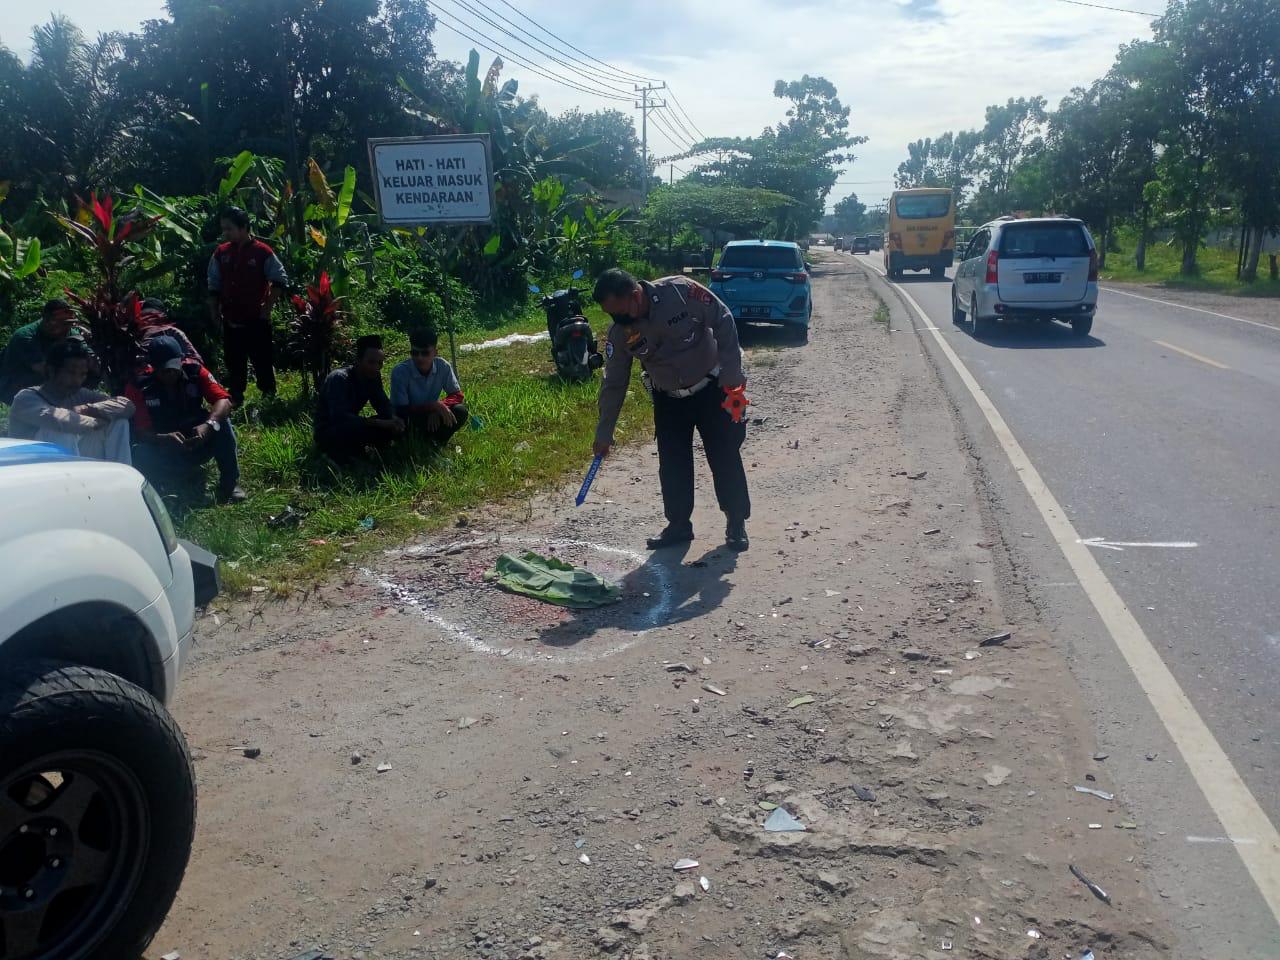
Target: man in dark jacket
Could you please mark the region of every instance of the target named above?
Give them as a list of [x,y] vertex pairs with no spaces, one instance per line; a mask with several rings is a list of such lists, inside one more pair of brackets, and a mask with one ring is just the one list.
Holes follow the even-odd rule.
[[247,497],[240,486],[237,441],[230,419],[232,406],[228,393],[199,362],[184,358],[182,347],[172,336],[155,336],[148,346],[149,364],[126,389],[125,395],[135,406],[133,463],[146,477],[161,484],[193,474],[204,464],[215,459],[219,472],[218,499],[222,502],[241,502]]
[[[46,355],[54,346],[72,339],[84,342],[86,333],[76,325],[76,312],[66,300],[54,299],[45,303],[39,320],[19,328],[13,332],[8,343],[0,354],[0,403],[11,404],[16,394],[23,389],[41,384],[47,377]],[[89,386],[97,383],[99,369],[98,358],[89,351]]]
[[274,395],[276,388],[273,355],[271,312],[275,301],[287,286],[287,278],[282,264],[270,246],[252,236],[248,216],[243,209],[232,207],[221,213],[221,224],[225,242],[218,246],[209,264],[207,281],[210,294],[210,311],[213,328],[222,330],[227,371],[227,388],[236,407],[242,406],[248,378],[248,364],[252,362],[256,384],[263,394]]
[[[321,451],[340,464],[365,454],[369,447],[384,448],[405,431],[405,422],[394,414],[382,381],[382,370],[385,358],[381,336],[369,335],[357,339],[354,365],[332,371],[326,378],[319,393],[314,425],[316,443]],[[374,416],[361,415],[367,405],[373,408]]]

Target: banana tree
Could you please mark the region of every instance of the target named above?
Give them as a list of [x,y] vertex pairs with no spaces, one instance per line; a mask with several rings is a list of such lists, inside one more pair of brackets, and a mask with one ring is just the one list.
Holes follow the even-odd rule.
[[[21,237],[16,225],[5,225],[0,217],[0,291],[6,296],[11,296],[22,281],[35,274],[41,263],[41,245],[38,237]],[[0,204],[6,198],[10,187],[9,181],[2,181],[0,185]]]

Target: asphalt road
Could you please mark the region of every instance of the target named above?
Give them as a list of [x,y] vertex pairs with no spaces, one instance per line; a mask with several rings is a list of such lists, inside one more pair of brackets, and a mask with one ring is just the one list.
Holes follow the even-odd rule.
[[[1099,563],[1272,823],[1280,824],[1280,441],[1280,328],[1220,317],[1103,290],[1092,335],[1082,339],[1058,324],[1008,324],[981,342],[951,321],[949,284],[910,273],[899,286],[914,298],[998,408],[1081,537],[1125,544],[1182,544],[1178,546],[1095,547]],[[1222,832],[1190,778],[1159,767],[1159,750],[1135,747],[1134,737],[1160,738],[1137,705],[1142,696],[1124,667],[1099,651],[1097,631],[1079,631],[1074,667],[1093,699],[1102,739],[1130,747],[1132,803],[1163,823],[1153,846],[1172,901],[1199,915],[1186,928],[1205,956],[1278,956],[1280,947],[1274,919],[1234,857],[1207,851]],[[1088,617],[1072,594],[1070,573],[1045,571],[1035,584],[1048,618],[1064,624]],[[880,254],[855,258],[882,274]]]

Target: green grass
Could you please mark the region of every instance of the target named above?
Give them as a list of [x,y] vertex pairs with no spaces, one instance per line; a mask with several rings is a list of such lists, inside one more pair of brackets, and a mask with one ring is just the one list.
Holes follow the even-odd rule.
[[1106,268],[1101,271],[1102,280],[1162,285],[1169,288],[1208,291],[1239,296],[1280,297],[1280,281],[1269,280],[1266,255],[1261,260],[1259,280],[1249,285],[1236,280],[1237,251],[1212,247],[1201,247],[1198,256],[1199,272],[1193,276],[1181,275],[1181,247],[1160,242],[1148,245],[1145,271],[1138,271],[1134,264],[1134,244],[1132,236],[1120,235],[1120,252],[1113,250],[1108,253]]
[[[545,342],[459,354],[459,374],[471,413],[484,425],[461,430],[444,452],[408,441],[397,445],[382,461],[337,472],[312,451],[310,404],[297,374],[283,374],[277,400],[265,405],[251,387],[244,411],[235,415],[244,485],[251,498],[243,505],[224,507],[170,497],[180,533],[218,554],[225,563],[224,585],[233,594],[261,585],[278,594],[318,581],[340,560],[352,560],[423,532],[456,525],[460,514],[486,503],[526,499],[589,463],[600,377],[579,385],[566,384],[555,376]],[[647,406],[637,375],[618,433],[620,442],[646,434]],[[459,339],[477,341],[512,332],[535,332],[546,327],[542,311],[532,310],[492,331]],[[401,337],[388,341],[388,368],[406,352]],[[274,526],[269,518],[283,514],[288,506],[302,519]],[[591,317],[598,335],[605,330],[603,314]]]
[[877,293],[876,298],[878,304],[872,318],[873,322],[884,325],[886,332],[890,330],[891,318],[890,311],[888,306],[881,297]]

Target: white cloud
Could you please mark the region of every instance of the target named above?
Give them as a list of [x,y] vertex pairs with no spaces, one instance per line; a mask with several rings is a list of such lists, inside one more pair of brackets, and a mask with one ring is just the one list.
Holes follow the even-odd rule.
[[[851,131],[870,137],[845,179],[875,183],[838,185],[832,201],[851,191],[872,202],[887,193],[908,141],[948,130],[981,126],[985,106],[1016,96],[1045,95],[1052,106],[1074,86],[1089,83],[1108,69],[1121,43],[1150,36],[1149,20],[1046,0],[676,0],[618,0],[586,6],[555,0],[510,0],[521,11],[567,41],[623,70],[667,81],[700,130],[710,136],[752,135],[783,117],[783,103],[772,96],[774,81],[818,73],[835,83],[851,112]],[[57,6],[88,31],[128,28],[162,11],[160,0],[131,0],[130,4],[85,0],[62,0]],[[629,103],[590,96],[547,80],[508,58],[505,76],[519,78],[522,93],[536,94],[548,109],[615,107],[633,112]],[[12,38],[25,35],[49,13],[14,0],[0,0],[9,46],[25,49]],[[443,56],[463,60],[473,44],[442,28],[437,31],[436,46]],[[477,29],[554,72],[567,73],[487,24]],[[500,0],[484,0],[492,20],[498,13],[547,41]],[[433,3],[442,13],[477,22],[456,0]],[[651,132],[657,156],[677,152],[660,129]],[[465,0],[474,9],[485,10],[478,0]],[[481,50],[486,66],[492,55]]]

